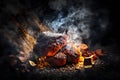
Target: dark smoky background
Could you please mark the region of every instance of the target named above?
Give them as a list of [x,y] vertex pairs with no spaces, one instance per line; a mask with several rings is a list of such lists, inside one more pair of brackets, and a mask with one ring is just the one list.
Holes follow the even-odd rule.
[[[117,0],[0,0],[0,51],[0,70],[1,80],[3,77],[3,80],[14,79],[20,80],[23,79],[29,79],[33,80],[35,79],[40,80],[41,78],[50,80],[55,78],[50,77],[46,78],[37,74],[32,75],[27,72],[24,74],[15,70],[14,68],[20,66],[11,66],[11,59],[8,58],[12,54],[16,55],[20,54],[21,44],[21,40],[19,40],[19,34],[16,25],[13,21],[13,17],[21,23],[24,22],[28,26],[24,27],[29,31],[27,32],[36,38],[36,40],[39,33],[39,28],[36,22],[33,21],[38,20],[39,20],[45,25],[55,32],[60,33],[65,33],[69,35],[73,35],[70,37],[78,36],[74,39],[72,38],[73,41],[77,42],[83,42],[89,45],[90,49],[102,48],[105,52],[107,54],[106,56],[101,58],[105,63],[102,67],[95,70],[87,70],[82,74],[81,75],[81,71],[79,71],[68,77],[69,76],[58,77],[54,79],[58,80],[62,79],[66,79],[70,80],[71,78],[76,80],[83,79],[98,80],[102,80],[106,79],[108,80],[112,80],[114,79],[119,80],[119,73],[120,63],[119,65],[120,59],[120,46],[119,48],[120,43],[120,39],[119,30],[120,32],[119,23],[119,4]],[[24,16],[24,19],[19,16]],[[15,40],[19,42],[16,44]],[[25,53],[31,53],[26,51],[25,51]],[[17,57],[12,57],[12,59],[13,59]],[[18,62],[19,65],[22,62]]]

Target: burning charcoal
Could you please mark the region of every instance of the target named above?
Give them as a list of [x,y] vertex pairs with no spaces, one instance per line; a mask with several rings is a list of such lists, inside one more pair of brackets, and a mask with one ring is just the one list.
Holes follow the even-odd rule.
[[79,53],[74,49],[72,45],[66,45],[68,46],[64,47],[63,51],[62,49],[63,53],[67,55],[67,61],[73,63],[71,62],[76,63],[80,60],[79,59],[80,53]]
[[39,37],[38,42],[38,43],[35,47],[34,49],[35,53],[40,54],[42,55],[40,56],[54,56],[62,47],[66,45],[67,41],[67,36],[62,34],[47,32],[42,33]]
[[58,53],[54,56],[52,57],[48,57],[46,60],[46,61],[55,66],[64,66],[66,63],[66,55],[64,53],[60,52]]

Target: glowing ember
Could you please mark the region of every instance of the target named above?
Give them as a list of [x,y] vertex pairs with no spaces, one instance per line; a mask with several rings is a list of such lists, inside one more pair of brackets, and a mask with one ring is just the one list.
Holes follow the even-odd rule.
[[50,66],[48,62],[45,61],[46,57],[40,57],[42,58],[38,58],[37,67],[38,68],[42,69],[43,68],[48,67],[46,66]]
[[77,68],[83,67],[86,68],[91,68],[93,64],[94,64],[96,59],[97,59],[97,57],[95,53],[96,52],[90,51],[92,52],[88,52],[88,46],[85,44],[80,44],[80,54],[83,54],[79,57],[79,61],[76,66],[77,66]]
[[[95,50],[97,51],[89,51],[88,48],[87,44],[81,43],[79,46],[67,41],[69,39],[65,38],[68,36],[64,34],[57,34],[53,33],[55,34],[51,36],[49,36],[49,39],[44,38],[44,41],[49,42],[49,44],[44,43],[46,44],[43,46],[38,45],[40,46],[40,50],[42,54],[43,55],[38,58],[38,62],[36,63],[32,62],[34,61],[29,61],[30,65],[32,66],[36,66],[37,68],[41,68],[40,69],[51,65],[52,66],[58,66],[58,67],[66,65],[69,63],[74,64],[76,64],[76,68],[78,69],[85,68],[91,68],[92,66],[93,65],[94,65],[96,60],[97,60],[98,57],[102,55],[102,50],[100,49]],[[49,35],[47,34],[46,34],[44,35]],[[43,41],[41,40],[40,40],[41,42]]]

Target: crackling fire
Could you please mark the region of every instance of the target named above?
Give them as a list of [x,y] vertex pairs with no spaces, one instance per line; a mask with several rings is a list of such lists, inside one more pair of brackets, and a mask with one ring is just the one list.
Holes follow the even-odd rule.
[[[70,64],[74,65],[76,68],[77,69],[87,68],[91,68],[91,67],[96,64],[95,63],[98,58],[103,55],[103,53],[102,49],[97,49],[93,51],[91,51],[89,50],[89,46],[87,44],[83,43],[77,44],[77,45],[72,43],[71,41],[70,43],[68,36],[65,34],[58,34],[60,35],[56,34],[55,32],[55,35],[51,33],[53,35],[51,38],[50,34],[47,33],[49,32],[45,32],[43,33],[49,35],[50,39],[46,40],[46,43],[49,43],[40,47],[41,48],[43,49],[40,49],[41,53],[41,56],[38,56],[37,62],[35,63],[34,61],[30,60],[29,61],[30,65],[38,68],[41,69],[46,68],[44,67],[55,66],[60,67]],[[57,37],[55,36],[57,35]]]

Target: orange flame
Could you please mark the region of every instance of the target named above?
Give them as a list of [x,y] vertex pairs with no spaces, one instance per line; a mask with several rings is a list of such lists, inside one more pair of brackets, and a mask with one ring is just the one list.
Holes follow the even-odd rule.
[[[96,52],[90,51],[92,52],[88,52],[88,46],[85,44],[80,44],[79,48],[78,48],[74,46],[74,47],[77,51],[77,53],[78,51],[80,55],[79,60],[76,66],[76,68],[80,68],[79,69],[83,67],[86,68],[91,68],[93,64],[94,64],[96,59],[97,59],[97,57],[95,53]],[[87,65],[84,65],[84,63],[85,59],[89,59],[91,64]],[[97,50],[97,54],[98,52],[100,55],[101,50]]]

